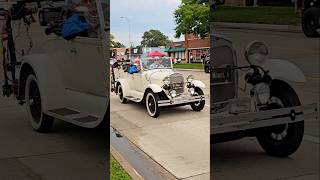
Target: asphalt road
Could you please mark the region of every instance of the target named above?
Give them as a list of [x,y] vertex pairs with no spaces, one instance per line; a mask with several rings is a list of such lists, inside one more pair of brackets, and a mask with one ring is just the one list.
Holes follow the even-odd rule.
[[[194,112],[189,105],[178,107],[165,107],[161,109],[160,116],[156,119],[149,116],[143,103],[139,103],[129,102],[125,104],[120,103],[116,95],[112,92],[110,101],[111,107],[111,126],[114,128],[130,141],[133,145],[137,147],[153,161],[160,166],[164,171],[169,173],[174,177],[178,179],[209,179],[210,175],[209,128],[209,103],[208,99],[209,87],[209,75],[199,71],[180,71],[182,74],[193,74],[196,79],[203,81],[206,85],[204,92],[207,97],[206,105],[203,111],[199,112]],[[134,167],[138,172],[142,165],[140,165]],[[147,176],[146,179],[153,179]],[[112,141],[110,146],[113,146]]]
[[[59,120],[55,120],[52,132],[44,134],[35,132],[32,128],[26,117],[26,111],[24,106],[20,106],[13,97],[10,98],[0,97],[0,180],[42,180],[40,179],[54,180],[60,179],[65,180],[75,179],[79,180],[96,179],[106,179],[107,175],[108,156],[107,129],[87,129],[78,127],[68,123],[63,122]],[[37,24],[33,24],[30,30],[30,36],[32,37],[34,46],[32,51],[39,51],[47,37],[44,34],[44,29]],[[20,36],[16,39],[17,51],[21,53],[21,48],[27,49],[28,43],[25,34],[24,27],[22,22]],[[3,82],[3,71],[1,65],[0,72],[0,82]],[[15,23],[15,27],[18,27],[18,23]]]
[[[305,123],[305,136],[301,146],[295,154],[287,158],[276,158],[267,156],[259,146],[255,138],[246,138],[241,140],[218,144],[211,145],[211,171],[214,180],[221,180],[238,179],[253,180],[257,179],[264,180],[288,179],[293,180],[319,180],[319,121],[312,120]],[[319,102],[319,83],[320,79],[319,72],[319,53],[320,49],[319,44],[319,39],[314,39],[306,38],[303,34],[265,31],[230,29],[225,29],[221,28],[216,30],[217,33],[222,34],[232,39],[238,52],[238,58],[241,65],[245,64],[244,53],[247,44],[253,40],[262,40],[269,46],[270,52],[270,58],[285,59],[290,61],[300,67],[305,74],[307,79],[307,83],[291,83],[299,96],[302,103],[305,104]]]

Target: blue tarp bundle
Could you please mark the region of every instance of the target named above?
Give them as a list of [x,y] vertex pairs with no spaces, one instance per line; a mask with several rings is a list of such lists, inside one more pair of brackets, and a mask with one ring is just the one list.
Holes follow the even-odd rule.
[[85,19],[78,14],[74,14],[67,19],[63,25],[62,30],[62,37],[66,38],[67,39],[71,39],[77,35],[78,34],[83,32],[87,32],[89,28],[89,24],[85,21]]
[[129,74],[133,74],[138,72],[137,66],[135,65],[134,65],[130,67],[128,71]]

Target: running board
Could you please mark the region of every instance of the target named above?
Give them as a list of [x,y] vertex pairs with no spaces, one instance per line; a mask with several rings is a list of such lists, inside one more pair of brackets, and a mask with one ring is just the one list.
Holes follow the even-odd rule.
[[142,99],[131,96],[125,96],[125,98],[131,101],[137,102],[141,102],[141,100]]
[[95,116],[79,112],[78,111],[67,108],[56,108],[58,109],[53,109],[48,111],[48,115],[50,115],[58,119],[64,120],[78,125],[81,124],[89,124],[99,120],[99,118]]
[[51,112],[62,116],[66,116],[70,115],[79,114],[80,112],[66,108],[57,108],[59,109],[48,110]]
[[228,115],[219,113],[215,114],[211,114],[210,121],[210,134],[217,134],[238,131],[271,126],[276,125],[296,122],[304,120],[312,119],[317,119],[317,103],[313,103],[315,104],[311,104],[303,106],[298,106],[278,109],[262,111],[258,112],[245,113],[240,115]]

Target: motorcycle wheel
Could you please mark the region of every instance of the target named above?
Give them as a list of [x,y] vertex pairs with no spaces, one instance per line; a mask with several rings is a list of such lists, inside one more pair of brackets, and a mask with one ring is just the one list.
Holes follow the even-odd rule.
[[[304,132],[304,121],[300,121],[294,123],[277,125],[269,127],[261,128],[257,136],[257,140],[266,153],[272,156],[281,157],[286,157],[296,152],[300,145],[302,141]],[[270,103],[268,109],[276,109],[284,107],[289,107],[298,106],[301,104],[299,99],[297,95],[293,89],[287,84],[280,81],[272,82],[271,89],[271,100],[273,97],[273,103]]]

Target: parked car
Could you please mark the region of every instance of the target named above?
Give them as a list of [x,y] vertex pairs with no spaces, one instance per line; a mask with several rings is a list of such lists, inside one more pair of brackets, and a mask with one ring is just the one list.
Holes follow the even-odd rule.
[[303,4],[302,24],[302,28],[305,35],[309,37],[320,37],[320,0],[305,0]]
[[121,103],[126,103],[128,100],[136,102],[144,102],[149,115],[152,117],[157,118],[160,114],[160,107],[178,105],[178,106],[185,105],[190,105],[194,111],[201,111],[205,105],[205,99],[203,89],[205,86],[203,82],[193,79],[195,78],[191,75],[185,77],[181,74],[176,72],[173,68],[172,62],[169,57],[146,57],[141,59],[138,66],[139,72],[129,74],[129,68],[134,65],[126,63],[118,66],[112,71],[114,74],[114,80],[113,84],[116,93]]

